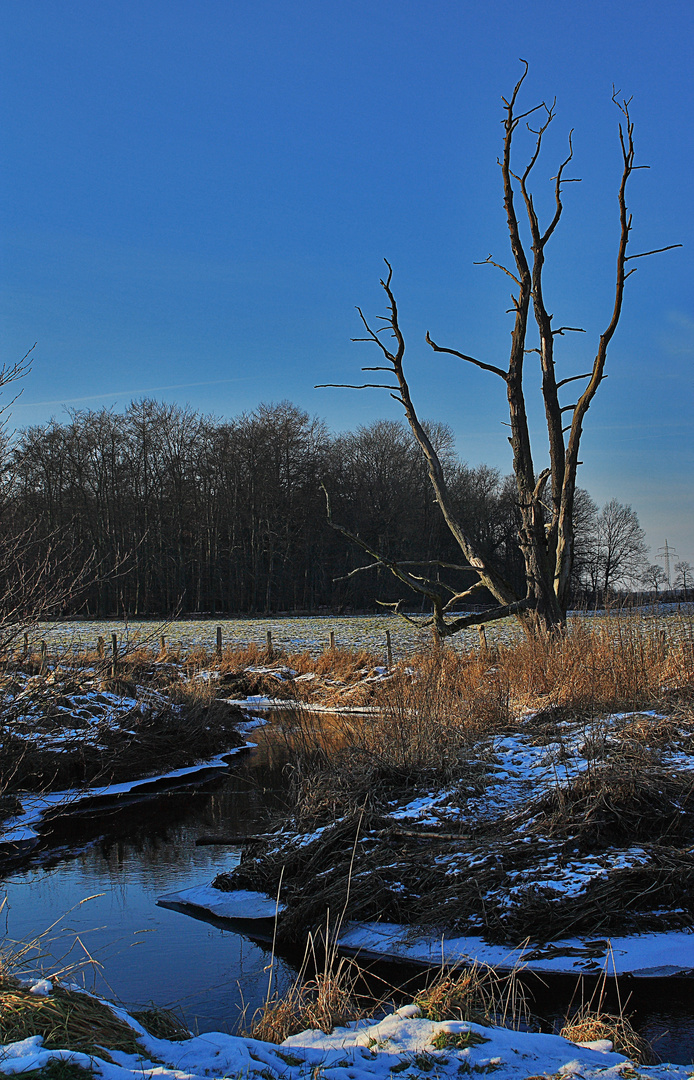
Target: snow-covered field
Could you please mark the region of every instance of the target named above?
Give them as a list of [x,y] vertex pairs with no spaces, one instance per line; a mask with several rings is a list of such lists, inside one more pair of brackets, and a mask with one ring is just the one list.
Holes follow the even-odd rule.
[[[133,619],[127,622],[92,620],[45,624],[36,630],[35,643],[45,637],[51,648],[95,650],[98,637],[103,636],[108,641],[111,633],[117,633],[119,641],[131,645],[139,643],[158,648],[161,634],[165,636],[168,647],[186,652],[199,647],[213,651],[216,645],[216,626],[221,625],[224,646],[254,643],[264,649],[269,631],[274,645],[289,652],[308,652],[315,656],[328,646],[331,631],[335,632],[337,648],[368,649],[384,655],[386,646],[386,630],[390,631],[394,658],[402,659],[431,641],[431,630],[426,627],[420,629],[395,616],[327,616],[230,619],[182,619],[160,624],[153,620]],[[678,633],[677,623],[682,617],[691,618],[694,605],[661,605],[658,612],[646,607],[632,617],[649,624],[657,617],[674,634]],[[521,632],[515,619],[505,619],[485,627],[489,645],[507,644],[519,638]],[[478,645],[478,631],[475,627],[461,632],[448,642],[449,646],[462,651]],[[588,612],[591,618],[604,618],[605,612]]]

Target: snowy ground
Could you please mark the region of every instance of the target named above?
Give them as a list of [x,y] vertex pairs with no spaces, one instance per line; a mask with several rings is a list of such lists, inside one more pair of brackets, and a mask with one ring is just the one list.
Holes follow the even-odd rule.
[[241,740],[258,720],[223,701],[216,704],[217,711],[212,721],[203,707],[192,715],[165,692],[129,681],[104,680],[103,674],[88,666],[48,668],[45,674],[31,674],[20,668],[3,672],[0,681],[0,859],[22,855],[37,842],[48,821],[71,813],[125,796],[143,797],[146,792],[197,780],[196,775],[228,766],[227,757],[245,748]]
[[[202,646],[213,652],[216,644],[216,626],[221,624],[224,646],[254,643],[265,649],[267,631],[271,632],[274,645],[289,652],[309,652],[315,656],[328,646],[330,631],[334,631],[338,648],[369,649],[385,655],[386,631],[390,631],[394,656],[399,659],[410,655],[431,641],[429,627],[419,628],[393,616],[327,616],[230,619],[183,619],[160,625],[149,620],[133,619],[126,624],[116,621],[77,621],[61,624],[46,624],[37,629],[37,639],[47,638],[50,648],[59,647],[69,651],[81,648],[94,649],[98,637],[117,632],[120,641],[131,645],[141,644],[158,647],[160,634],[164,633],[168,647],[186,652]],[[657,613],[652,606],[639,609],[635,616],[649,623],[656,616],[675,632],[676,615],[690,617],[694,608],[692,604],[660,605]],[[487,625],[486,633],[490,645],[508,644],[517,639],[521,632],[514,618]],[[478,644],[478,631],[473,627],[451,638],[448,646],[464,651]],[[570,613],[577,617],[604,618],[604,611]]]
[[[518,721],[518,729],[479,744],[460,781],[444,788],[432,787],[395,797],[364,820],[359,814],[336,815],[307,829],[304,820],[288,821],[267,839],[265,849],[249,851],[235,871],[218,879],[218,888],[256,890],[275,898],[281,872],[283,898],[294,925],[318,922],[321,897],[332,910],[341,910],[345,895],[328,895],[330,880],[352,880],[347,917],[363,929],[362,948],[413,960],[412,940],[420,941],[420,952],[440,957],[442,937],[461,955],[476,955],[492,964],[525,944],[525,951],[551,970],[596,971],[603,966],[610,938],[680,942],[673,954],[627,956],[627,970],[660,968],[660,974],[694,970],[692,883],[694,875],[694,729],[691,716],[663,717],[654,712],[633,712],[582,720],[554,718],[545,723],[530,715]],[[279,919],[280,937],[288,918]]]
[[691,1077],[693,1068],[679,1065],[635,1066],[613,1050],[609,1040],[579,1045],[555,1035],[524,1033],[459,1021],[434,1022],[422,1018],[416,1006],[406,1006],[378,1021],[364,1021],[326,1034],[311,1030],[292,1036],[279,1046],[211,1031],[188,1040],[175,1042],[154,1038],[122,1010],[113,1010],[136,1030],[143,1053],[136,1055],[110,1050],[114,1065],[101,1058],[64,1050],[45,1050],[40,1035],[0,1047],[0,1072],[9,1075],[45,1068],[53,1058],[66,1058],[101,1075],[106,1080],[198,1080],[239,1080],[261,1077],[265,1080],[357,1080],[364,1078],[458,1077],[468,1074],[493,1074],[500,1080],[518,1080],[543,1077],[612,1080],[635,1080],[639,1077],[660,1080]]

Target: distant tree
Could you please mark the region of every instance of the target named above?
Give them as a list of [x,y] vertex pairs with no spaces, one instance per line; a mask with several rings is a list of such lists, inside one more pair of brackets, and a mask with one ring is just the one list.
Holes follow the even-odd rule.
[[586,589],[594,593],[595,589],[592,580],[591,571],[595,560],[596,538],[596,527],[598,512],[597,504],[585,489],[576,488],[574,504],[574,558],[572,570],[572,592],[578,596],[585,593]]
[[664,569],[659,564],[649,564],[644,570],[641,576],[641,582],[648,588],[655,592],[656,600],[658,599],[660,588],[667,583],[667,576]]
[[[80,598],[99,570],[91,553],[76,552],[68,530],[48,526],[42,515],[32,515],[27,521],[22,513],[18,513],[14,497],[15,484],[14,465],[11,441],[6,438],[8,411],[18,394],[0,406],[0,656],[6,654],[20,636],[51,615],[70,609]],[[32,349],[19,363],[0,367],[0,390],[23,379],[30,371]]]
[[683,560],[676,563],[674,568],[676,573],[675,584],[675,588],[683,588],[685,595],[685,603],[688,598],[688,589],[694,577],[694,569],[688,561]]
[[615,587],[639,580],[643,574],[648,550],[644,532],[640,525],[636,512],[629,506],[612,499],[603,506],[595,521],[594,543],[590,571],[594,586],[605,594]]

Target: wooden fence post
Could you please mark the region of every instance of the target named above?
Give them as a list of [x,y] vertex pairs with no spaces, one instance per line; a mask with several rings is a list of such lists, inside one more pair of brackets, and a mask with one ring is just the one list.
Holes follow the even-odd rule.
[[166,655],[166,647],[165,636],[162,634],[160,637],[160,655]]
[[222,654],[222,627],[217,625],[216,632],[216,654],[218,659],[221,660]]
[[111,635],[112,656],[111,659],[111,674],[114,679],[117,676],[118,664],[118,644],[117,635],[114,631]]
[[479,639],[479,647],[481,653],[487,653],[488,649],[488,645],[487,640],[485,627],[483,625],[479,625],[478,629]]
[[390,631],[386,629],[386,641],[387,663],[387,670],[390,671],[393,665],[392,653],[391,636]]
[[47,645],[44,639],[40,644],[40,661],[39,674],[45,674],[47,666]]
[[29,636],[26,631],[23,636],[23,649],[22,660],[25,661],[28,659],[29,653]]
[[329,636],[329,647],[331,651],[335,651],[335,631],[331,629]]
[[268,630],[266,635],[267,645],[267,654],[268,660],[272,661],[274,657],[272,638],[272,634],[271,630]]
[[105,656],[105,642],[103,636],[99,636],[97,642],[97,653],[99,658],[103,659]]

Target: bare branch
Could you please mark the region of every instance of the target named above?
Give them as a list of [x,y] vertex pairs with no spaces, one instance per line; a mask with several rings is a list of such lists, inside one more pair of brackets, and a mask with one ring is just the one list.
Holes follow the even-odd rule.
[[446,625],[446,632],[441,636],[450,636],[469,626],[482,625],[512,615],[525,611],[533,607],[535,603],[527,597],[513,603],[492,608],[485,611],[464,616]]
[[404,601],[403,599],[393,602],[386,602],[377,599],[376,602],[379,606],[386,608],[390,608],[394,614],[398,616],[408,623],[420,629],[433,625],[434,620],[431,617],[425,620],[419,619],[415,619],[400,610],[400,606]]
[[557,390],[567,384],[577,380],[591,377],[592,372],[587,372],[589,373],[585,373],[566,378],[557,382]]
[[681,243],[679,244],[674,244],[644,252],[627,256],[625,258],[625,262],[635,259],[683,247]]
[[553,335],[558,335],[563,336],[565,332],[575,332],[586,333],[586,329],[580,328],[567,326],[563,326],[559,328],[552,331]]
[[549,468],[545,468],[539,475],[532,497],[535,502],[539,502],[541,500],[543,491],[547,480],[551,476],[551,471]]
[[467,589],[453,596],[443,608],[444,613],[449,613],[453,606],[482,590],[486,589],[486,587],[482,581],[477,581]]
[[374,384],[369,383],[365,384],[316,384],[313,388],[350,388],[354,389],[379,388],[397,391],[399,387],[387,384]]
[[472,357],[462,353],[457,350],[439,346],[432,340],[427,330],[425,341],[437,352],[446,353],[455,356],[472,364],[482,369],[496,374],[506,381],[508,374],[496,366],[487,364]]
[[513,279],[516,284],[521,285],[519,278],[503,265],[492,260],[491,253],[485,260],[479,261],[473,261],[473,265],[490,265],[500,269],[507,275]]

